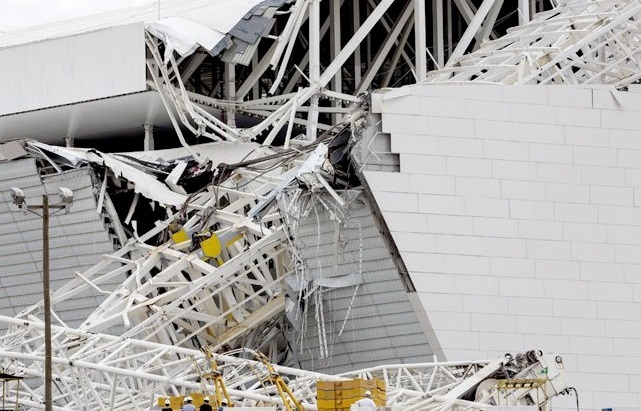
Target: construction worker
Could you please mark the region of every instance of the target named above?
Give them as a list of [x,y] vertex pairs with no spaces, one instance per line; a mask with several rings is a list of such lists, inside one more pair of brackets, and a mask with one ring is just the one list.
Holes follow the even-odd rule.
[[370,409],[375,410],[376,406],[375,402],[371,399],[371,393],[369,390],[365,391],[365,397],[357,401],[355,404],[360,409]]
[[184,403],[181,409],[181,411],[196,411],[196,407],[192,404],[193,399],[189,396],[186,396],[184,399]]
[[221,400],[221,406],[218,407],[218,411],[222,411],[226,409],[228,404],[227,399],[223,397]]
[[199,407],[199,411],[212,411],[213,409],[211,405],[210,404],[210,400],[207,396],[203,398],[204,403]]
[[173,411],[173,410],[170,405],[171,405],[171,403],[169,399],[166,399],[164,402],[164,407],[160,410],[163,411]]

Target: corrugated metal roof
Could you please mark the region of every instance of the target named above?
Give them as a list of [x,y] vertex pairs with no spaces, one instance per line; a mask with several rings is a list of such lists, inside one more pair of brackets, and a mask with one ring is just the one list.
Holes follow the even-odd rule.
[[[306,325],[303,331],[303,349],[298,354],[302,368],[323,372],[344,372],[390,362],[405,363],[409,361],[432,361],[432,354],[389,253],[373,219],[372,213],[368,206],[356,201],[350,205],[349,216],[339,230],[338,246],[335,242],[335,223],[330,220],[329,213],[321,207],[316,207],[318,216],[313,210],[300,220],[295,236],[299,251],[307,267],[306,272],[307,277],[323,276],[332,277],[361,273],[364,281],[355,291],[355,286],[326,290],[322,294],[325,336],[327,340],[329,355],[320,360],[321,347],[314,298],[310,299],[307,309]],[[344,333],[337,336],[346,318]]]

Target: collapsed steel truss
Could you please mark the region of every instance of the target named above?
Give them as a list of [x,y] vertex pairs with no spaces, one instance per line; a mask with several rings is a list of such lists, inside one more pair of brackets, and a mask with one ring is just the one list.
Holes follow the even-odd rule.
[[[322,203],[335,212],[346,204],[328,182],[332,167],[325,167],[326,154],[319,133],[335,134],[339,125],[356,129],[353,105],[360,102],[359,95],[373,87],[394,86],[393,79],[412,78],[406,82],[426,81],[549,82],[613,82],[619,84],[634,81],[637,53],[636,20],[641,8],[631,1],[574,1],[539,15],[530,23],[482,46],[481,41],[496,37],[492,31],[504,1],[486,0],[474,11],[469,0],[453,1],[468,25],[458,41],[444,39],[442,3],[436,1],[432,16],[436,27],[431,54],[427,48],[424,1],[352,1],[352,38],[341,40],[341,10],[346,11],[348,1],[331,0],[329,13],[321,13],[319,0],[292,0],[283,32],[261,53],[255,53],[250,70],[236,86],[236,63],[223,61],[222,95],[196,93],[191,80],[207,57],[202,54],[163,57],[164,45],[151,34],[147,35],[149,87],[160,93],[182,145],[199,161],[204,159],[185,141],[184,132],[218,141],[238,142],[259,139],[265,147],[280,139],[282,147],[276,152],[265,149],[261,171],[246,166],[232,169],[206,189],[189,196],[179,209],[167,208],[167,218],[146,234],[121,235],[122,247],[54,293],[53,302],[91,290],[107,295],[99,308],[76,330],[59,321],[53,329],[55,400],[57,409],[130,410],[133,403],[148,410],[158,397],[213,389],[199,378],[209,365],[199,346],[222,352],[252,345],[280,362],[287,362],[281,334],[285,308],[298,309],[286,301],[282,279],[301,270],[286,218],[289,209],[303,193],[323,197]],[[408,409],[482,407],[439,398],[488,363],[474,362],[383,367],[350,375],[330,376],[278,366],[278,371],[291,377],[290,386],[307,409],[315,409],[314,381],[377,375],[387,382],[390,405],[399,404]],[[21,384],[20,403],[34,409],[42,408],[42,389],[36,379],[42,375],[44,342],[40,303],[12,318],[0,317],[9,330],[0,340],[1,369],[27,377]],[[260,385],[260,363],[241,357],[216,355],[234,398],[245,405],[280,402],[273,389]],[[125,282],[111,294],[100,288],[105,280],[127,275]],[[320,44],[325,35],[331,36],[331,57],[323,68]],[[377,52],[362,53],[363,48],[371,49],[374,27],[383,32]],[[519,2],[515,7],[524,23],[529,20],[529,2]],[[294,46],[306,43],[308,51],[292,64]],[[347,62],[358,68],[348,82],[342,78]],[[255,119],[246,127],[237,127],[243,117]],[[261,95],[265,86],[273,94],[269,98]],[[358,15],[362,7],[369,11],[362,20]],[[395,6],[394,21],[386,14]],[[206,241],[213,241],[214,252],[207,248]],[[160,245],[151,245],[150,239],[161,239]],[[429,67],[442,68],[427,75]],[[273,75],[264,75],[271,66]]]

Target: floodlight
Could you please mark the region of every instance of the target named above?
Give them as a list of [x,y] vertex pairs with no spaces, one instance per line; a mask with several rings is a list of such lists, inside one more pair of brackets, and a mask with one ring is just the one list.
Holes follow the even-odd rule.
[[25,194],[23,190],[15,187],[11,187],[11,193],[13,201],[15,205],[20,206],[25,202]]

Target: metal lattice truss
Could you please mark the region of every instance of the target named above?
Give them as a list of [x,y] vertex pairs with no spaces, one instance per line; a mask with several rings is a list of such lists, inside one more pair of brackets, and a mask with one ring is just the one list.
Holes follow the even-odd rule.
[[[431,72],[425,82],[432,83],[447,82],[519,84],[602,84],[625,85],[636,82],[641,78],[641,4],[635,0],[567,0],[552,10],[540,13],[528,24],[512,28],[504,37],[482,43],[474,53],[453,57],[445,68]],[[486,0],[483,5],[500,2],[496,0]]]

